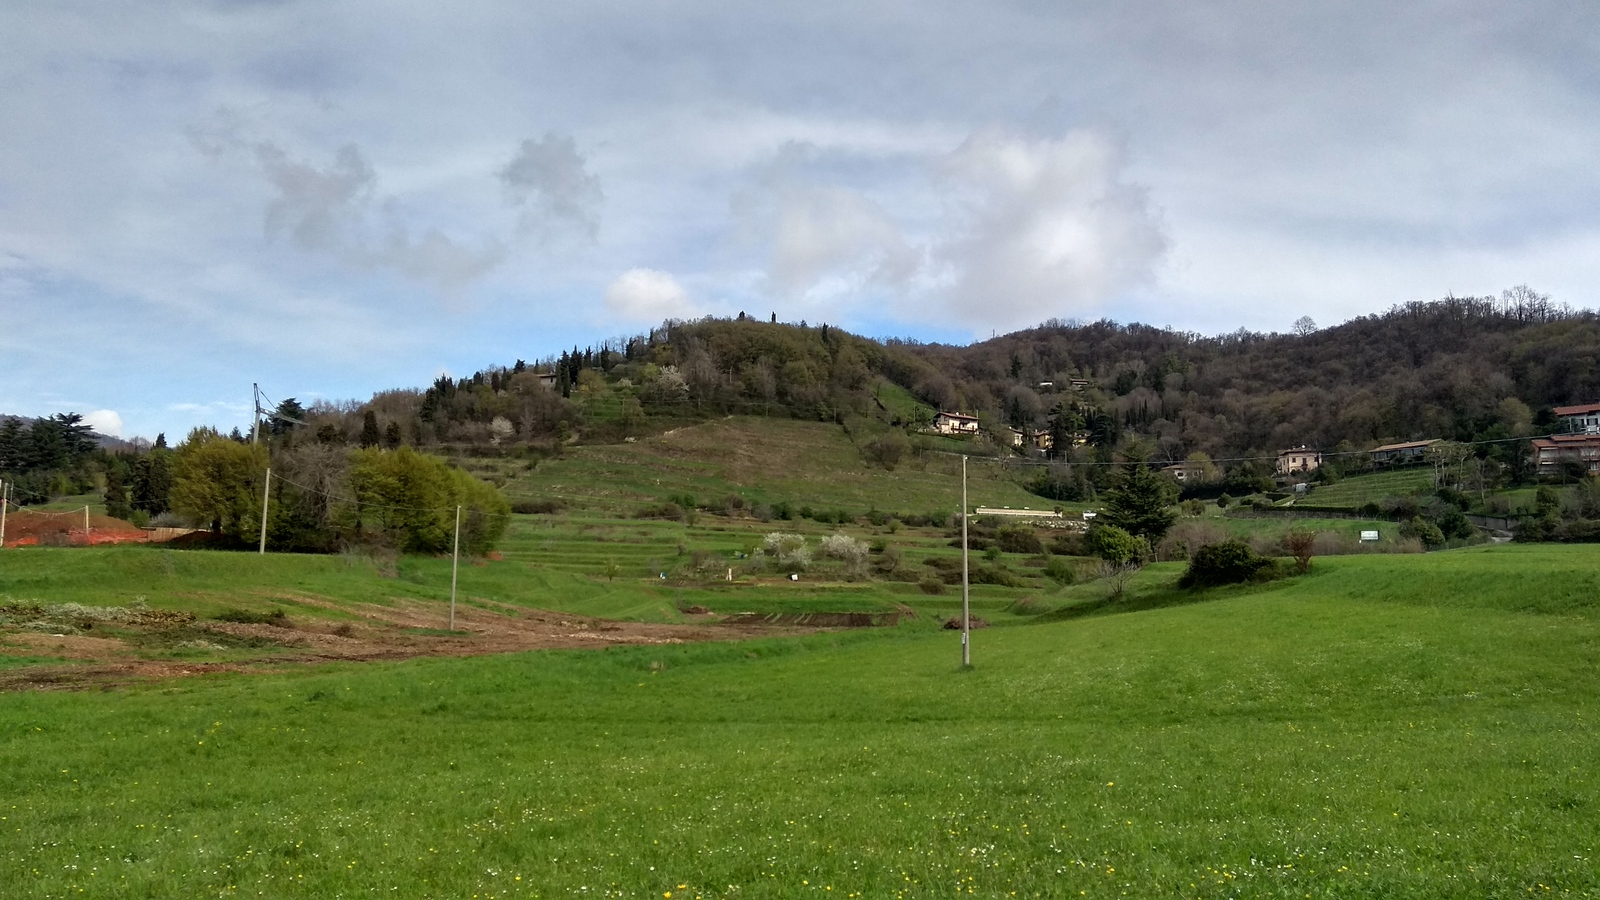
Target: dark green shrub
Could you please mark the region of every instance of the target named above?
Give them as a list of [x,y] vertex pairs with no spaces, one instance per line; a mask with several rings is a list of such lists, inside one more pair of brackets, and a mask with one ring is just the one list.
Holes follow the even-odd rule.
[[1096,525],[1085,535],[1084,544],[1091,553],[1115,565],[1121,565],[1140,562],[1143,558],[1148,545],[1141,539],[1116,526],[1106,525]]
[[1037,535],[1033,530],[1023,526],[1014,524],[1005,526],[999,529],[996,536],[996,541],[1000,549],[1006,552],[1025,554],[1040,554],[1044,552],[1043,544]]
[[1436,524],[1418,516],[1401,525],[1399,530],[1402,537],[1418,538],[1426,547],[1438,547],[1445,543],[1446,535]]
[[1245,582],[1253,579],[1264,570],[1272,566],[1272,561],[1258,554],[1242,540],[1232,539],[1224,542],[1203,547],[1196,551],[1179,583],[1182,588],[1206,587]]
[[1075,563],[1065,558],[1057,556],[1051,558],[1044,568],[1044,574],[1053,581],[1062,585],[1070,585],[1076,582],[1078,575],[1078,569]]
[[562,512],[566,507],[566,503],[558,499],[548,499],[544,500],[524,500],[516,501],[511,504],[512,513],[523,514],[550,514]]

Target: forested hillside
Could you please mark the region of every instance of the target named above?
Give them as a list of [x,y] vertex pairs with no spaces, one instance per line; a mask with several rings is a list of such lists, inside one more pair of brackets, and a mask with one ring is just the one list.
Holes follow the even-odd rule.
[[[843,427],[866,459],[892,468],[907,453],[951,448],[920,436],[939,409],[975,414],[986,433],[962,452],[1014,453],[1000,437],[1003,425],[1047,432],[1055,438],[1054,465],[1034,489],[1062,500],[1090,494],[1113,461],[1132,457],[1158,463],[1208,457],[1243,485],[1270,472],[1269,456],[1301,443],[1327,451],[1352,451],[1400,440],[1492,441],[1549,432],[1555,405],[1600,400],[1600,319],[1593,311],[1570,309],[1524,287],[1493,297],[1410,303],[1319,331],[1305,319],[1291,335],[1238,332],[1209,337],[1138,324],[1055,322],[967,346],[872,340],[827,325],[783,324],[746,318],[673,321],[638,336],[485,368],[467,378],[442,377],[425,389],[384,391],[366,402],[302,405],[287,399],[266,424],[275,452],[302,447],[415,447],[468,455],[551,454],[574,442],[605,443],[646,436],[689,422],[735,414],[835,422]],[[0,433],[0,472],[41,496],[99,482],[154,515],[163,505],[141,500],[142,486],[165,475],[133,456],[91,457],[76,424],[49,420],[28,428],[13,419]],[[1526,446],[1509,442],[1476,449],[1500,483],[1528,480]]]
[[1198,452],[1220,459],[1269,455],[1288,445],[1359,449],[1390,441],[1427,438],[1467,441],[1526,435],[1546,428],[1551,406],[1600,398],[1600,319],[1590,310],[1572,310],[1521,287],[1496,298],[1453,298],[1408,304],[1332,327],[1289,334],[1239,332],[1211,337],[1135,324],[1054,322],[968,346],[870,340],[829,327],[718,319],[668,323],[646,335],[485,370],[461,379],[442,378],[425,390],[384,392],[365,404],[321,405],[305,412],[316,440],[327,442],[509,446],[580,439],[606,441],[658,430],[672,422],[735,412],[844,422],[851,417],[915,430],[939,408],[976,414],[990,430],[1001,424],[1082,434],[1097,448],[1175,462]]

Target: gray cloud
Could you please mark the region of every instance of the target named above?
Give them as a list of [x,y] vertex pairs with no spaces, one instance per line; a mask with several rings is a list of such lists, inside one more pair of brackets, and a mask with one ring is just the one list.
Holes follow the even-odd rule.
[[261,172],[277,192],[265,212],[265,228],[269,239],[286,233],[302,251],[327,254],[348,265],[398,272],[408,278],[454,291],[492,270],[504,260],[507,251],[502,241],[490,235],[479,239],[477,248],[471,248],[433,228],[427,228],[417,238],[393,211],[393,203],[376,203],[377,174],[358,146],[348,145],[338,150],[332,163],[324,168],[294,158],[272,142],[260,142],[252,149]]
[[498,173],[510,199],[515,205],[527,207],[521,221],[521,229],[553,237],[563,228],[575,228],[593,241],[598,233],[600,209],[604,196],[599,179],[588,171],[572,137],[548,133],[540,140],[524,139],[515,157]]
[[269,204],[265,216],[266,233],[271,237],[287,232],[301,249],[346,254],[355,242],[355,233],[370,206],[376,183],[375,173],[358,147],[349,144],[339,150],[332,165],[324,169],[290,158],[284,150],[270,142],[256,145],[255,155],[261,171],[279,193]]

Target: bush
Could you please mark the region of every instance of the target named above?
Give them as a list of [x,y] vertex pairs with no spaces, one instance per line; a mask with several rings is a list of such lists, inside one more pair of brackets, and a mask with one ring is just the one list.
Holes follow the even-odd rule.
[[851,567],[857,567],[864,563],[869,553],[869,548],[864,542],[843,534],[834,534],[823,538],[819,543],[819,555],[825,558],[837,559]]
[[1076,583],[1078,576],[1078,569],[1076,563],[1061,557],[1052,557],[1044,568],[1044,574],[1053,581],[1062,585],[1070,585]]
[[513,502],[511,507],[512,513],[523,514],[552,514],[562,512],[566,507],[566,502],[556,499],[547,499],[545,500],[524,500]]
[[788,571],[803,571],[810,562],[810,552],[803,535],[789,533],[775,532],[767,535],[764,540],[761,553],[774,561],[779,570]]
[[1089,530],[1084,541],[1085,545],[1090,552],[1104,560],[1117,565],[1141,562],[1149,545],[1146,542],[1118,527],[1109,525],[1097,525]]
[[1284,544],[1290,555],[1294,557],[1298,571],[1303,573],[1309,570],[1311,560],[1316,547],[1317,536],[1314,532],[1297,529],[1292,531],[1285,537]]
[[1043,544],[1037,535],[1033,530],[1020,525],[1011,524],[999,529],[996,536],[996,542],[1000,549],[1006,552],[1037,555],[1044,552]]
[[1224,492],[1217,498],[1216,502],[1219,509],[1225,509],[1233,502],[1233,498],[1228,493]]
[[1076,531],[1069,531],[1055,535],[1049,546],[1050,553],[1060,555],[1080,556],[1087,555],[1089,551],[1085,548],[1084,534]]
[[670,502],[648,505],[638,510],[633,514],[633,518],[644,519],[656,518],[674,520],[683,518],[685,510],[677,504]]
[[1171,529],[1158,547],[1158,558],[1163,559],[1191,558],[1202,547],[1223,542],[1229,538],[1229,533],[1225,527],[1214,522],[1201,520],[1197,521],[1180,522]]
[[1400,534],[1404,537],[1419,539],[1426,547],[1437,547],[1443,545],[1446,539],[1445,535],[1437,525],[1417,515],[1409,521],[1401,525]]
[[1225,542],[1200,548],[1193,556],[1186,571],[1179,581],[1179,586],[1185,588],[1206,587],[1247,582],[1272,565],[1270,560],[1259,555],[1241,540],[1234,539]]
[[892,471],[910,450],[910,442],[903,431],[893,430],[873,438],[864,444],[861,451],[864,458],[870,462]]
[[939,577],[932,575],[928,575],[918,581],[918,587],[925,594],[937,596],[945,593],[945,586],[943,581]]
[[265,624],[280,627],[289,627],[289,621],[285,611],[280,608],[267,612],[252,611],[235,608],[231,608],[214,616],[213,620],[241,624]]
[[1180,505],[1183,513],[1188,516],[1195,517],[1203,515],[1205,508],[1205,504],[1202,500],[1196,499],[1184,500]]

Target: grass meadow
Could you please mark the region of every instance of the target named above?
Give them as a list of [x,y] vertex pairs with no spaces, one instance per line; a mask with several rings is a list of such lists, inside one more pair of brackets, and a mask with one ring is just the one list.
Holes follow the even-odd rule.
[[[1075,585],[1048,596],[1037,612],[974,634],[973,669],[960,670],[958,638],[927,627],[869,629],[731,644],[641,647],[334,665],[277,674],[174,680],[105,692],[0,695],[0,882],[7,897],[353,896],[458,897],[1498,897],[1599,895],[1600,796],[1594,779],[1600,757],[1600,564],[1587,547],[1513,545],[1430,554],[1323,558],[1302,578],[1194,594],[1171,589],[1175,565],[1148,568],[1121,606],[1104,604],[1104,585]],[[1097,603],[1098,614],[1072,617],[1075,606]]]

